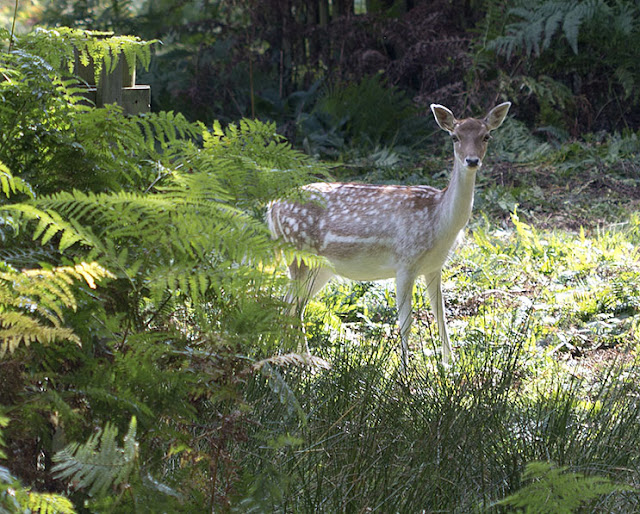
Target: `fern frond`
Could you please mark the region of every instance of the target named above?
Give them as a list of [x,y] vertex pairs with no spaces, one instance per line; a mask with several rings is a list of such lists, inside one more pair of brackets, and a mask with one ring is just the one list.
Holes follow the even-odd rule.
[[156,113],[143,113],[135,117],[131,118],[132,123],[138,123],[144,135],[148,145],[152,147],[158,143],[165,148],[172,144],[180,142],[184,145],[184,139],[194,139],[200,136],[202,132],[202,128],[199,124],[190,122],[180,113],[175,114],[173,111],[164,111]]
[[[82,241],[90,243],[94,250],[94,258],[99,258],[114,270],[127,265],[117,255],[124,256],[118,249],[125,241],[141,241],[132,247],[147,248],[161,247],[166,249],[165,257],[157,265],[169,259],[173,261],[172,270],[190,267],[192,275],[199,262],[216,260],[219,268],[225,262],[251,262],[271,254],[272,244],[263,223],[227,203],[228,195],[215,179],[204,173],[181,174],[175,171],[165,178],[167,185],[155,187],[158,194],[146,194],[126,192],[99,195],[79,192],[63,193],[42,197],[32,206],[15,207],[30,215],[42,211],[35,236],[49,237],[46,231],[78,229],[74,234],[80,236],[79,231],[84,229]],[[129,257],[134,259],[138,252],[129,252]],[[93,234],[87,226],[94,226],[97,233]]]
[[[57,299],[61,301],[68,307],[75,308],[75,301],[70,295],[70,291],[65,285],[72,284],[74,280],[84,280],[90,288],[96,289],[96,282],[106,278],[117,278],[111,272],[99,264],[94,262],[90,263],[82,262],[73,266],[56,267],[51,270],[37,269],[23,270],[22,275],[31,281],[41,281],[40,285],[49,289],[51,292],[60,293],[56,295]],[[5,278],[1,272],[0,278]]]
[[[0,466],[0,497],[2,500],[0,503],[0,512],[4,513],[13,512],[23,512],[43,514],[76,514],[72,502],[64,496],[50,493],[42,493],[32,491],[28,488],[23,487],[17,479],[11,474],[7,468]],[[5,418],[0,417],[0,427],[6,426]]]
[[581,473],[570,472],[567,467],[557,467],[547,462],[530,462],[526,467],[523,478],[530,483],[511,495],[495,504],[499,505],[522,509],[526,512],[543,512],[566,513],[576,512],[580,506],[600,496],[614,492],[628,490],[626,486],[616,484],[605,477],[595,476],[588,477]]
[[[580,28],[584,22],[593,19],[600,10],[609,10],[608,6],[597,0],[591,0],[587,1],[574,3],[571,9],[567,11],[562,24],[563,32],[574,54],[578,55],[578,39]],[[549,44],[544,48],[548,48],[550,41],[549,37]]]
[[289,245],[283,245],[283,251],[285,262],[288,266],[295,262],[299,265],[303,264],[312,269],[316,269],[322,267],[327,267],[331,269],[333,265],[327,259],[312,252],[295,248]]
[[0,261],[6,265],[17,269],[26,268],[31,268],[39,266],[43,262],[49,262],[55,259],[54,250],[39,247],[27,248],[12,247],[10,248],[4,248],[0,250]]
[[29,185],[19,177],[14,177],[6,166],[0,161],[0,190],[8,197],[12,194],[23,193],[32,198],[34,197],[34,193]]
[[289,415],[296,415],[300,421],[305,425],[307,417],[300,403],[292,390],[280,372],[268,363],[264,363],[260,368],[262,374],[266,380],[267,384],[273,393],[278,396],[280,403],[287,408]]
[[80,345],[81,343],[78,337],[70,329],[59,326],[45,326],[37,320],[32,317],[19,312],[4,312],[0,314],[0,357],[4,356],[7,352],[13,353],[18,346],[23,342],[27,346],[33,342],[38,342],[42,344],[49,344],[55,341],[70,341]]
[[6,212],[11,213],[25,219],[38,221],[36,227],[33,233],[33,240],[41,239],[43,245],[50,241],[54,236],[59,237],[58,246],[61,252],[77,243],[80,243],[90,247],[95,246],[95,238],[88,229],[78,224],[64,220],[58,213],[52,210],[42,210],[31,204],[23,203],[0,206],[0,212]]
[[539,56],[541,52],[549,48],[561,29],[569,45],[575,54],[578,54],[578,41],[580,30],[584,24],[599,16],[609,14],[611,9],[604,0],[570,1],[546,0],[526,7],[522,6],[511,8],[508,12],[509,16],[516,19],[505,26],[505,34],[496,38],[487,45],[490,49],[494,49],[509,59],[513,54],[521,52],[528,56],[534,55]]
[[128,481],[130,477],[138,458],[138,444],[136,440],[136,431],[137,423],[134,415],[131,420],[127,434],[124,438],[122,447],[118,446],[116,440],[119,431],[114,425],[107,423],[105,427],[89,438],[85,444],[72,443],[54,455],[53,460],[56,464],[53,468],[54,475],[57,479],[73,481],[75,489],[84,489],[92,496],[98,496],[105,493],[110,488],[114,488]]
[[[306,183],[328,176],[328,168],[324,165],[315,162],[307,155],[293,148],[277,133],[275,124],[243,119],[237,124],[231,124],[223,130],[219,124],[214,124],[212,131],[203,133],[203,144],[204,150],[197,155],[189,155],[189,159],[195,159],[195,165],[202,171],[209,170],[216,175],[221,176],[222,183],[237,201],[257,200],[266,202]],[[221,174],[218,162],[225,165]]]
[[97,281],[107,278],[116,278],[111,272],[99,264],[83,262],[73,266],[55,267],[50,270],[44,269],[32,269],[24,270],[20,273],[0,272],[0,282],[10,283],[13,290],[23,296],[34,295],[41,298],[48,297],[68,308],[75,308],[75,300],[68,286],[76,280],[85,281],[90,288],[95,289]]
[[95,81],[99,83],[102,67],[108,72],[113,71],[118,63],[120,56],[123,55],[130,69],[138,62],[147,70],[149,66],[151,57],[151,46],[159,42],[158,40],[144,41],[136,36],[114,36],[113,33],[105,32],[88,31],[64,27],[49,29],[39,27],[32,32],[18,38],[17,46],[42,57],[48,62],[60,66],[62,70],[72,73],[76,56],[85,67],[92,61],[95,65]]

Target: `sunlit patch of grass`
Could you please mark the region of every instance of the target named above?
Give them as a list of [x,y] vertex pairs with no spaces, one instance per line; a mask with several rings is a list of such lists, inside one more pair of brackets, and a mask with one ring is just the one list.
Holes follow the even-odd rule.
[[[514,212],[511,227],[506,229],[491,227],[487,221],[476,225],[465,245],[461,247],[445,272],[445,287],[449,304],[471,327],[480,323],[476,318],[483,312],[482,305],[490,300],[497,315],[504,316],[518,308],[523,298],[528,298],[531,303],[536,326],[534,330],[539,344],[543,346],[571,348],[606,344],[635,343],[637,339],[633,327],[637,324],[640,313],[640,265],[637,247],[638,219],[633,216],[628,223],[591,232],[539,231],[523,221]],[[464,306],[474,305],[471,311],[465,313]]]

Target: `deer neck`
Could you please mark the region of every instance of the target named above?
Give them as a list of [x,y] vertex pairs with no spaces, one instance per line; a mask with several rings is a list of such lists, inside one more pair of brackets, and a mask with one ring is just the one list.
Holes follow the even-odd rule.
[[465,227],[470,217],[473,205],[476,174],[477,168],[469,168],[460,163],[459,159],[454,158],[454,166],[450,182],[444,192],[443,197],[441,215],[441,221],[442,225],[457,233]]

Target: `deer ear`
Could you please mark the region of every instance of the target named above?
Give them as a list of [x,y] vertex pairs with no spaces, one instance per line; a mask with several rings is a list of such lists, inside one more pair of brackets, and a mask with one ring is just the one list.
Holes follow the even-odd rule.
[[498,128],[503,122],[506,117],[512,102],[505,102],[498,105],[491,110],[487,115],[484,120],[487,126],[488,130],[492,131]]
[[431,109],[434,115],[436,121],[441,128],[446,131],[450,133],[454,131],[456,122],[455,118],[452,112],[447,108],[441,105],[437,104],[431,104]]

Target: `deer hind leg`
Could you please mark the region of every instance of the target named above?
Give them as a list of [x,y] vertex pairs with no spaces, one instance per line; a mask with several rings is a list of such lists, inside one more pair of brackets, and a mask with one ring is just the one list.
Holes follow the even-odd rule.
[[401,357],[402,361],[402,366],[406,371],[408,363],[408,340],[413,319],[412,316],[412,308],[413,290],[416,277],[412,272],[402,271],[396,275],[396,298],[398,313],[398,323],[401,335],[402,353]]
[[[318,268],[309,268],[305,263],[294,261],[289,267],[289,273],[291,280],[291,288],[285,298],[285,302],[290,305],[289,315],[293,316],[298,315],[302,321],[305,307],[309,300],[324,287],[334,274],[330,269],[322,267]],[[304,336],[304,325],[302,325],[303,331],[304,349],[310,354],[306,338]]]
[[449,339],[446,323],[441,283],[441,270],[425,275],[426,282],[432,310],[437,322],[439,335],[442,341],[442,360],[443,364],[447,364],[449,359],[453,360],[453,355]]

